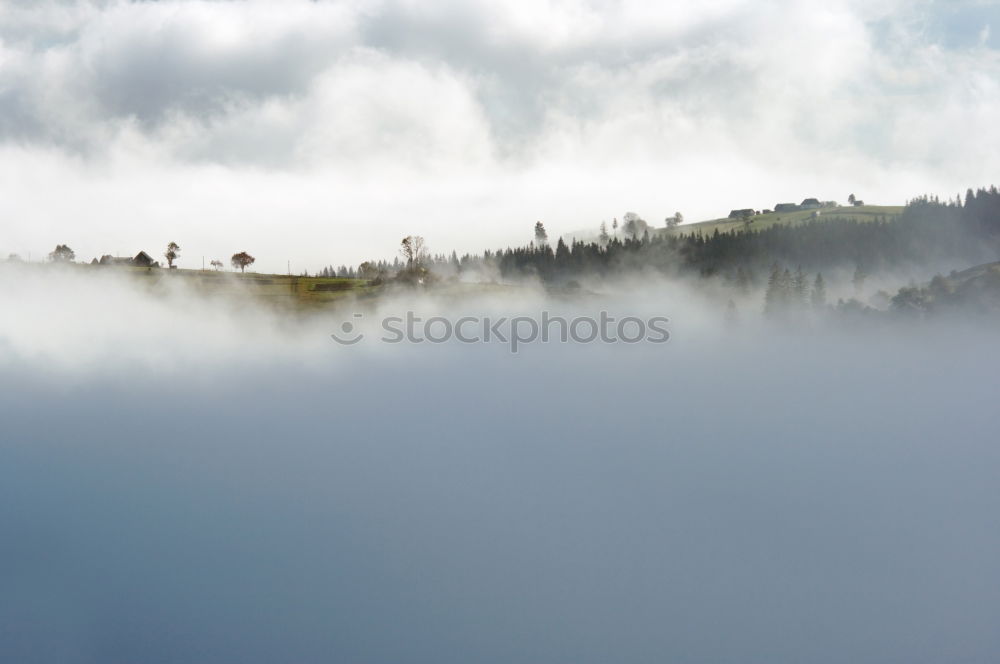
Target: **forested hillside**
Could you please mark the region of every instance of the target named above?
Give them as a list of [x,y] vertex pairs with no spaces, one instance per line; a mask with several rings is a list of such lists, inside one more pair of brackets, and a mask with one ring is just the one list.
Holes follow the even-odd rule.
[[[1000,247],[1000,192],[994,187],[967,192],[966,198],[942,201],[935,197],[920,197],[908,202],[900,215],[863,221],[856,218],[825,215],[804,224],[775,224],[759,230],[749,226],[724,231],[660,234],[645,233],[640,237],[606,236],[602,241],[565,243],[561,238],[554,247],[545,242],[470,255],[430,256],[419,260],[421,273],[445,278],[470,273],[494,274],[506,280],[533,276],[553,285],[591,277],[597,278],[651,270],[668,275],[716,276],[734,281],[764,279],[774,263],[801,267],[806,273],[843,267],[874,273],[897,267],[946,262],[961,267],[998,260]],[[408,262],[367,262],[361,271],[371,278],[388,278],[406,272]],[[357,273],[352,269],[339,276],[352,276]]]

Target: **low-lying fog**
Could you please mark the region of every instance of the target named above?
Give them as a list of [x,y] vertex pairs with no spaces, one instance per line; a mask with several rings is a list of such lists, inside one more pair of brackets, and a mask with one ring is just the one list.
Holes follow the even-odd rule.
[[[6,269],[0,279],[0,662],[79,662],[531,662],[995,662],[1000,654],[1000,463],[996,331],[956,325],[897,325],[854,331],[815,324],[807,333],[785,334],[754,321],[760,306],[742,308],[737,326],[725,325],[723,307],[702,306],[684,290],[661,283],[623,297],[547,301],[541,293],[446,302],[422,297],[414,308],[427,315],[564,313],[668,316],[671,340],[664,344],[527,344],[515,355],[504,344],[382,344],[375,322],[408,306],[403,299],[294,322],[245,303],[204,300],[182,291],[153,293],[109,276]],[[328,336],[356,309],[367,337],[355,346],[340,346]]]

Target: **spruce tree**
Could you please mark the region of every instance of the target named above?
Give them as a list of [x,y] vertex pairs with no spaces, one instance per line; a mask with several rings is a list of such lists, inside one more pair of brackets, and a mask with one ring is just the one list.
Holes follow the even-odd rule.
[[802,306],[806,304],[808,296],[808,284],[806,276],[800,265],[794,276],[792,284],[793,298],[795,306]]
[[609,243],[610,237],[608,233],[607,228],[606,222],[602,221],[600,225],[600,231],[598,237],[600,246],[604,247]]

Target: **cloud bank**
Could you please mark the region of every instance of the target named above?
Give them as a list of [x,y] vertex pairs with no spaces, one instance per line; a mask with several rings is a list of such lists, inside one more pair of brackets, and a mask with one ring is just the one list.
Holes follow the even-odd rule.
[[[1000,648],[993,618],[1000,610],[999,450],[988,432],[997,430],[995,335],[954,326],[781,335],[746,322],[726,335],[718,333],[719,312],[670,287],[636,292],[619,306],[640,316],[649,310],[672,317],[669,345],[531,345],[513,357],[504,345],[337,346],[326,337],[335,320],[315,320],[282,329],[266,311],[199,300],[183,292],[151,294],[134,283],[56,273],[35,281],[0,270],[0,533],[0,660],[24,662],[332,662],[782,662],[992,661]],[[514,300],[479,300],[464,307],[528,312],[543,305],[588,315],[602,302],[548,303],[531,294]],[[461,314],[463,304],[416,302],[426,313]]]

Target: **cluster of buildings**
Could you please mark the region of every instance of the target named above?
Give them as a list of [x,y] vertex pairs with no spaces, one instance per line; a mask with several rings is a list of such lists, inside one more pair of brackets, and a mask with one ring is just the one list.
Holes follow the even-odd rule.
[[[821,201],[816,198],[806,198],[800,204],[788,203],[782,203],[776,204],[773,210],[766,209],[762,211],[751,209],[735,209],[730,212],[729,219],[745,219],[757,215],[775,213],[786,213],[807,210],[818,210],[824,208],[838,207],[838,203],[834,201]],[[864,201],[858,200],[853,200],[851,205],[858,206],[864,205]]]
[[140,251],[135,257],[117,257],[109,255],[103,255],[100,259],[94,258],[91,262],[92,265],[105,265],[116,266],[139,267],[160,267],[160,263],[156,261],[144,251]]

